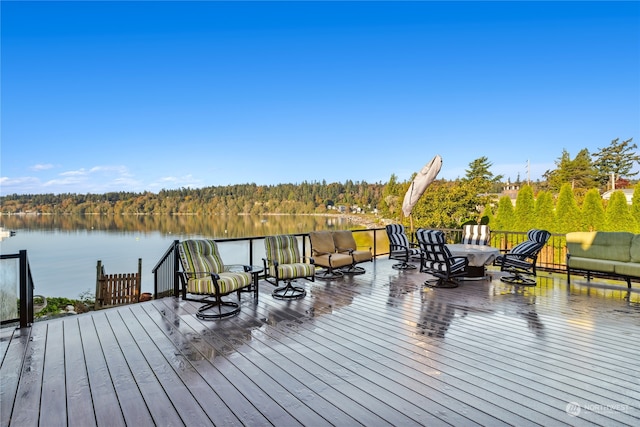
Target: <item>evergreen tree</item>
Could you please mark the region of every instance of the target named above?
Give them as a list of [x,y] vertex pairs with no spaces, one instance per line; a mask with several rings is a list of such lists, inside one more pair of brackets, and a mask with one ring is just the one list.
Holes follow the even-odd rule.
[[517,196],[515,209],[514,231],[527,231],[534,227],[535,221],[535,202],[532,188],[528,185],[524,185],[520,189]]
[[486,193],[490,191],[494,183],[500,182],[502,179],[502,175],[494,176],[490,169],[492,164],[485,155],[473,161],[469,164],[469,169],[465,170],[466,174],[464,180],[471,183],[476,187],[478,193]]
[[636,233],[640,233],[640,181],[635,185],[632,200],[631,212],[636,222]]
[[514,213],[514,208],[510,198],[508,196],[504,196],[499,199],[497,212],[495,218],[495,224],[496,230],[507,231],[513,230],[515,220]]
[[635,231],[636,223],[630,211],[625,194],[622,191],[618,190],[612,193],[606,208],[605,215],[605,227],[606,231],[624,231],[631,232]]
[[556,217],[555,226],[553,231],[564,234],[574,231],[578,231],[582,229],[581,213],[577,203],[570,183],[564,183],[561,188],[556,206]]
[[638,175],[638,172],[632,172],[634,164],[640,163],[640,155],[638,155],[636,144],[631,144],[632,138],[619,143],[619,138],[615,138],[608,147],[600,148],[598,152],[593,154],[594,160],[594,165],[597,171],[597,178],[601,185],[605,185],[609,180],[612,173],[616,175],[616,178],[621,177],[632,177]]
[[400,215],[402,200],[401,191],[402,193],[402,185],[397,182],[397,176],[393,173],[382,191],[382,199],[380,205],[381,214],[385,217],[392,218]]
[[586,194],[581,208],[583,224],[583,229],[587,231],[594,231],[603,230],[605,222],[605,212],[602,201],[602,197],[597,189],[593,188],[588,190]]
[[556,162],[557,169],[545,172],[544,176],[547,180],[547,184],[550,190],[557,191],[566,183],[571,184],[571,189],[586,189],[596,187],[596,172],[593,166],[588,149],[582,149],[573,160],[565,148],[562,155]]
[[546,230],[551,230],[554,228],[555,220],[554,206],[553,197],[550,192],[542,191],[538,193],[535,205],[535,228]]

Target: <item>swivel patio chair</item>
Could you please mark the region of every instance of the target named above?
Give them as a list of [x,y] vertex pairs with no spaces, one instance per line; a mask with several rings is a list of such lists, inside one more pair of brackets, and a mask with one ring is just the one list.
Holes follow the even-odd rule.
[[507,271],[512,273],[508,276],[501,277],[501,281],[511,284],[526,286],[535,286],[536,282],[534,278],[524,276],[536,276],[536,266],[538,255],[549,239],[551,234],[547,230],[532,229],[527,232],[527,240],[513,247],[509,252],[497,257],[493,264],[501,266],[501,271]]
[[[283,299],[295,299],[302,298],[307,294],[304,288],[292,285],[292,281],[299,278],[303,278],[311,281],[315,281],[315,267],[313,258],[301,256],[296,237],[292,235],[276,235],[265,237],[265,246],[266,258],[263,258],[265,275],[265,280],[277,287],[272,293],[274,298]],[[284,282],[285,286],[279,286],[280,282]]]
[[421,252],[420,272],[428,273],[436,277],[436,281],[430,280],[425,281],[425,286],[443,288],[454,288],[458,286],[457,278],[467,275],[468,259],[465,257],[453,257],[446,245],[446,241],[444,233],[439,230],[431,230],[419,228],[416,232],[416,236]]
[[389,241],[389,258],[400,262],[391,266],[395,269],[403,270],[410,269],[416,269],[415,265],[409,263],[410,258],[418,258],[420,255],[420,250],[416,244],[410,243],[406,235],[404,226],[401,224],[390,224],[386,226],[386,231]]
[[[182,269],[179,274],[182,285],[183,299],[200,301],[205,304],[198,309],[196,316],[201,319],[206,320],[218,319],[234,315],[241,311],[238,303],[223,300],[222,297],[236,291],[240,302],[240,291],[253,285],[253,279],[250,266],[224,265],[220,256],[216,242],[212,240],[184,240],[177,245]],[[188,295],[205,295],[199,299],[189,298]],[[256,299],[258,295],[257,282],[253,291]]]
[[352,256],[342,253],[337,253],[333,237],[332,232],[328,231],[317,231],[309,233],[312,255],[315,265],[324,268],[316,272],[315,277],[328,280],[338,278],[344,276],[340,268],[352,265]]
[[373,259],[370,246],[367,250],[358,249],[358,247],[352,232],[349,230],[333,231],[333,239],[337,252],[350,255],[352,259],[351,265],[342,269],[345,274],[352,274],[352,275],[365,273],[365,268],[356,265],[365,262],[371,262]]
[[485,245],[489,245],[490,239],[490,228],[486,225],[468,225],[463,225],[463,232],[461,242],[462,244]]

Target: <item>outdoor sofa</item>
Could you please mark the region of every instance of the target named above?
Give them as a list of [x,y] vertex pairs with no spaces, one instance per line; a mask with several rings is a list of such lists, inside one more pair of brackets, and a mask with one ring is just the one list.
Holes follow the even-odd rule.
[[567,283],[570,283],[570,277],[571,271],[582,271],[587,273],[587,279],[590,279],[591,273],[599,273],[603,275],[623,278],[627,283],[628,287],[631,288],[631,278],[640,278],[640,234],[635,234],[628,232],[571,232],[566,235],[567,255],[566,263],[567,267]]

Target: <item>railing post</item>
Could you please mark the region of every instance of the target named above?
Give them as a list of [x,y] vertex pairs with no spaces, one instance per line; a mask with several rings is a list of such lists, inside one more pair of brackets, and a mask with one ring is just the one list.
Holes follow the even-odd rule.
[[33,294],[33,285],[29,268],[26,250],[19,250],[19,266],[20,272],[19,276],[20,288],[20,328],[24,328],[29,326],[33,323],[34,319]]
[[173,251],[173,257],[174,261],[173,270],[173,276],[174,284],[173,282],[174,293],[174,297],[179,297],[179,290],[180,292],[179,285],[179,263],[180,263],[178,250],[179,240],[174,240]]

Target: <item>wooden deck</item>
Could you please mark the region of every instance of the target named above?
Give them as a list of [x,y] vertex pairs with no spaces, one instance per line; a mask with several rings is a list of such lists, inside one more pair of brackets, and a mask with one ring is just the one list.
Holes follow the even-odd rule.
[[272,285],[262,281],[257,305],[249,294],[243,295],[241,314],[230,319],[202,322],[194,316],[198,304],[168,298],[43,322],[23,330],[2,330],[1,339],[0,426],[148,426],[237,426],[303,426],[526,425],[640,425],[640,295],[636,289],[628,295],[624,282],[613,288],[580,285],[579,279],[568,289],[562,276],[554,278],[542,273],[535,288],[517,288],[499,282],[499,272],[492,272],[493,280],[467,281],[455,289],[424,289],[422,283],[427,276],[416,271],[397,272],[386,258],[366,265],[367,274],[330,282],[305,283],[308,297],[292,303],[271,298]]

